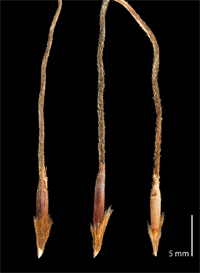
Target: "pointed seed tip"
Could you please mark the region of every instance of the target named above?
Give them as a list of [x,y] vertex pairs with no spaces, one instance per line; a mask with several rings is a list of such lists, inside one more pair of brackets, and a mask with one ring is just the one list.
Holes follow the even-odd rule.
[[39,247],[38,250],[38,259],[42,256],[43,252]]
[[157,256],[157,252],[154,252],[154,256],[158,257]]
[[94,251],[93,255],[93,259],[94,258],[98,255],[99,251]]

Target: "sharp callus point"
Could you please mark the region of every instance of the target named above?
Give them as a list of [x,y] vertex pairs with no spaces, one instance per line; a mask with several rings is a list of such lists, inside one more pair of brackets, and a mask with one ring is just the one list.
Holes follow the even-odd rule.
[[104,164],[100,162],[99,166],[99,170],[97,176],[95,187],[94,207],[93,222],[93,226],[90,227],[93,239],[93,252],[94,250],[93,256],[96,257],[96,256],[99,252],[101,248],[104,234],[108,221],[112,212],[111,207],[109,207],[107,211],[104,212],[105,206],[105,164]]
[[148,225],[148,231],[151,241],[153,249],[153,253],[157,258],[158,246],[159,246],[159,242],[161,235],[161,230],[164,219],[164,214],[162,214],[160,218],[160,225],[159,229],[152,229],[150,225]]
[[103,238],[108,221],[113,210],[112,210],[110,206],[106,212],[105,210],[103,221],[101,224],[99,224],[92,226],[92,223],[90,227],[93,239],[93,257],[95,258],[101,249]]
[[153,176],[153,181],[150,199],[151,220],[151,226],[148,225],[148,232],[152,243],[153,251],[154,255],[157,256],[159,242],[161,235],[161,229],[163,224],[164,218],[164,214],[161,215],[161,197],[159,185],[159,179],[157,175],[155,173]]
[[47,182],[46,171],[45,169],[44,174],[41,178],[40,176],[37,192],[36,209],[36,217],[34,217],[34,224],[36,236],[37,249],[38,257],[39,259],[42,255],[45,247],[45,245],[49,236],[50,230],[52,225],[52,221],[48,213],[48,195]]
[[49,236],[50,230],[52,225],[52,221],[50,217],[49,216],[47,217],[35,217],[34,219],[34,223],[36,235],[37,251],[38,258],[40,258],[42,255],[44,251],[45,245]]

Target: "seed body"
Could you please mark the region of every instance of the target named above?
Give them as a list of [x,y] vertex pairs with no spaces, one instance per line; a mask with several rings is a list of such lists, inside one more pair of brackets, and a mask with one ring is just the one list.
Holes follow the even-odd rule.
[[42,256],[45,246],[46,243],[49,236],[50,230],[53,222],[52,221],[48,213],[49,208],[48,197],[48,193],[47,182],[48,178],[46,176],[46,169],[45,169],[39,180],[36,199],[36,217],[34,217],[34,223],[36,235],[36,240],[38,255],[38,259]]
[[99,170],[97,175],[95,188],[94,203],[93,224],[94,226],[102,223],[103,222],[105,205],[105,164],[104,164],[100,162],[99,166]]
[[160,224],[161,206],[161,196],[159,187],[159,183],[158,179],[157,179],[154,174],[154,179],[155,183],[154,181],[151,192],[150,201],[150,205],[151,223],[151,228],[154,229],[159,229]]
[[36,202],[36,217],[43,216],[47,216],[48,214],[48,208],[49,204],[48,203],[48,195],[47,182],[48,178],[46,177],[42,178],[41,179],[40,177],[37,191]]

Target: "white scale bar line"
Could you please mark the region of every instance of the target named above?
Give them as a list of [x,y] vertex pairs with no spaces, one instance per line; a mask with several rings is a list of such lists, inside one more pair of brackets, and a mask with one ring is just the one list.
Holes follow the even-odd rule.
[[193,215],[191,215],[191,257],[193,257]]

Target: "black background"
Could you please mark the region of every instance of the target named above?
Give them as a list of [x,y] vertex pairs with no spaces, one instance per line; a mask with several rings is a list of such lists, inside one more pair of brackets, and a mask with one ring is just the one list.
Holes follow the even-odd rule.
[[[51,22],[57,7],[57,2],[36,2],[18,1],[14,2],[2,2],[2,175],[2,232],[1,255],[2,271],[26,272],[55,271],[79,271],[185,272],[199,272],[199,185],[198,172],[199,162],[198,155],[199,121],[198,117],[199,101],[199,86],[198,82],[199,68],[199,2],[147,2],[129,1],[131,5],[152,30],[157,39],[160,49],[160,59],[159,84],[163,110],[162,143],[160,177],[160,184],[162,199],[162,211],[166,214],[157,258],[152,255],[152,248],[147,229],[147,223],[150,219],[150,207],[149,203],[153,169],[153,160],[156,117],[151,84],[151,77],[153,52],[150,40],[125,8],[113,1],[109,4],[106,17],[106,37],[104,55],[105,77],[106,165],[106,208],[111,205],[114,210],[107,227],[101,251],[94,260],[92,256],[92,240],[90,229],[93,213],[94,187],[98,168],[97,94],[97,76],[96,59],[99,30],[100,1],[64,1],[61,13],[57,23],[47,68],[47,81],[45,103],[45,157],[49,182],[49,210],[54,223],[43,255],[38,261],[33,218],[35,214],[36,192],[38,180],[37,152],[38,144],[38,114],[37,106],[40,87],[40,69]],[[190,251],[190,216],[194,214],[194,257],[169,257],[169,251]]]

